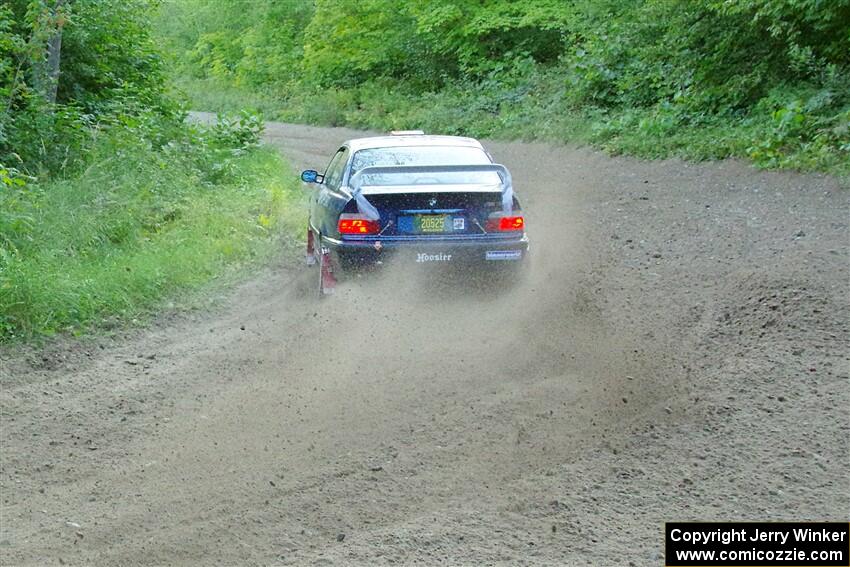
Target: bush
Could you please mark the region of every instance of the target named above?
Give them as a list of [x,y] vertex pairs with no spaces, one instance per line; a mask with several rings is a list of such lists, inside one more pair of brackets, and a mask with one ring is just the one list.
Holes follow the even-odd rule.
[[[276,153],[258,147],[263,121],[252,113],[223,116],[208,130],[185,124],[186,112],[167,91],[161,58],[149,33],[155,0],[75,0],[71,2],[12,0],[0,8],[0,342],[101,327],[110,321],[124,321],[143,315],[165,297],[198,286],[271,253],[282,231],[301,208],[288,206],[296,197],[281,179],[285,171]],[[61,67],[55,101],[45,82],[50,38],[62,38]]]
[[[135,128],[137,135],[149,137],[154,144],[165,144],[165,138],[178,132],[186,114],[166,91],[162,61],[149,31],[154,0],[79,0],[58,5],[52,1],[11,0],[0,9],[0,128],[0,161],[37,176],[72,175],[86,166],[86,156],[100,129],[124,120],[135,126],[148,125],[148,129]],[[49,38],[62,37],[55,100],[50,100],[45,72]]]
[[211,280],[276,253],[280,237],[302,221],[295,184],[283,180],[291,177],[275,152],[256,147],[256,118],[243,116],[226,120],[209,130],[191,129],[158,148],[125,124],[102,131],[90,148],[90,164],[79,177],[43,182],[23,178],[12,170],[0,168],[0,342],[60,332],[78,332],[142,316],[166,297],[203,285]]
[[[238,27],[256,39],[275,22],[301,21],[300,47],[285,47],[298,61],[299,74],[287,73],[282,80],[264,77],[239,65],[247,50],[228,48],[235,41],[187,44],[185,32],[166,34],[181,39],[177,60],[194,60],[190,46],[205,48],[204,73],[228,78],[231,86],[249,85],[272,95],[268,115],[294,121],[384,129],[417,128],[446,133],[591,142],[610,151],[653,157],[671,155],[702,159],[733,155],[749,157],[762,166],[847,170],[846,114],[850,98],[850,37],[846,32],[850,14],[850,0],[743,0],[735,3],[712,0],[526,0],[461,1],[433,0],[411,3],[370,0],[352,6],[322,0],[313,11],[297,9],[285,16],[263,11],[239,15]],[[212,35],[235,24],[201,14],[196,27]],[[187,84],[200,105],[211,98],[198,87]],[[228,62],[222,75],[216,71],[219,60]],[[221,2],[205,2],[208,12]]]

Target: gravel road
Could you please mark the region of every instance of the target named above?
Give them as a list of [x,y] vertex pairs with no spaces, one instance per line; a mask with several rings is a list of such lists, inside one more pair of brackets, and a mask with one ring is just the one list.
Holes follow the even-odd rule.
[[[734,160],[703,164],[614,158],[586,149],[517,142],[485,142],[492,155],[510,168],[524,205],[534,260],[529,281],[506,293],[459,291],[398,270],[346,283],[330,301],[317,302],[308,292],[313,273],[286,257],[219,299],[214,307],[162,320],[128,338],[57,342],[40,351],[18,347],[0,352],[2,429],[0,563],[7,565],[386,565],[663,565],[663,522],[675,520],[847,520],[850,515],[850,193],[829,176],[760,172]],[[339,142],[362,132],[269,123],[266,138],[297,166],[323,166]]]

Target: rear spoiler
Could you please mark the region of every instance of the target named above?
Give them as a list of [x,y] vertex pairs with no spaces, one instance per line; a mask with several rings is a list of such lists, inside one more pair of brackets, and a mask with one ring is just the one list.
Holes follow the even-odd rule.
[[364,176],[377,174],[410,173],[446,173],[469,172],[495,172],[499,174],[501,180],[502,190],[501,194],[502,208],[505,215],[511,215],[513,204],[513,191],[511,174],[505,166],[500,164],[482,164],[480,165],[446,165],[440,166],[436,165],[430,166],[425,165],[411,166],[375,166],[363,168],[352,176],[349,180],[349,191],[357,203],[359,212],[372,220],[379,220],[379,214],[377,210],[366,198],[362,193]]

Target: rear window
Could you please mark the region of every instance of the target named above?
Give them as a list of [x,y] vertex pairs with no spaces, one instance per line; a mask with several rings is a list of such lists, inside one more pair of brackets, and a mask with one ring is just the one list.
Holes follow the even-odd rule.
[[[350,174],[352,175],[363,168],[375,166],[477,165],[492,164],[488,156],[481,148],[457,146],[412,146],[363,149],[355,153],[352,162]],[[443,172],[439,173],[393,174],[369,175],[364,181],[364,185],[460,184],[500,184],[500,178],[496,172]]]

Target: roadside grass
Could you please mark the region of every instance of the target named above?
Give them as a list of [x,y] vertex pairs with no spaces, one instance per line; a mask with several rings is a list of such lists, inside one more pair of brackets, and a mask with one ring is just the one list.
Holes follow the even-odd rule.
[[213,77],[207,78],[198,78],[179,74],[172,76],[171,85],[179,93],[188,94],[191,100],[190,108],[200,111],[220,113],[234,112],[245,110],[261,114],[265,117],[275,116],[284,105],[283,99],[271,93],[263,93],[236,86],[227,82]]
[[237,279],[280,253],[283,235],[296,234],[303,218],[299,192],[291,171],[275,151],[263,147],[240,150],[213,150],[197,140],[156,149],[125,132],[97,142],[89,166],[77,177],[30,184],[20,188],[2,188],[0,238],[0,342],[29,340],[58,333],[82,334],[147,316],[165,301],[188,297],[214,280]]
[[570,102],[570,92],[558,76],[541,74],[509,80],[454,86],[435,92],[406,91],[404,83],[376,81],[345,89],[295,90],[273,97],[226,85],[224,81],[205,79],[185,79],[180,84],[197,110],[230,111],[248,107],[261,109],[267,119],[326,126],[345,126],[375,130],[422,129],[426,132],[506,139],[536,140],[587,145],[612,154],[625,154],[647,159],[676,157],[696,161],[736,157],[750,160],[757,167],[827,172],[844,178],[850,177],[850,107],[824,116],[806,106],[819,95],[796,90],[778,91],[749,113],[694,114],[670,104],[639,108],[601,108]]

